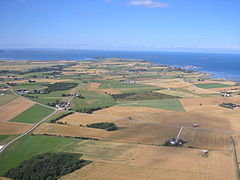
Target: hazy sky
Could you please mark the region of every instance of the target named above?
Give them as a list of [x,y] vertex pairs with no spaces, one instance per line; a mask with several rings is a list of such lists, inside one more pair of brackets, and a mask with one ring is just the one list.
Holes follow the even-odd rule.
[[240,0],[0,0],[0,48],[65,48],[88,49],[138,50],[202,50],[215,49],[219,50],[223,49],[240,51]]

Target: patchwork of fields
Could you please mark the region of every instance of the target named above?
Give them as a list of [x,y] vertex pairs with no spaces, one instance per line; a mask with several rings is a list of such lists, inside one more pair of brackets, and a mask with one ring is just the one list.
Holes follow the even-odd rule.
[[[6,73],[1,75],[4,80],[0,87],[3,93],[0,97],[0,147],[4,146],[11,142],[4,151],[0,153],[0,177],[4,175],[9,169],[16,167],[22,162],[36,155],[48,152],[64,152],[82,154],[83,159],[93,162],[82,168],[60,178],[64,180],[81,179],[90,180],[94,179],[119,180],[131,180],[186,179],[193,180],[238,179],[238,175],[240,152],[240,126],[239,122],[240,112],[239,108],[231,109],[218,106],[223,103],[232,103],[240,106],[239,90],[236,82],[217,80],[207,78],[204,73],[186,71],[182,69],[156,65],[145,61],[107,58],[100,61],[62,61],[60,66],[55,60],[49,64],[42,62],[29,63],[29,69],[25,69],[26,62],[19,62],[15,65],[4,62],[3,66],[0,61],[1,70],[5,67],[19,70],[23,72],[15,75]],[[167,144],[172,137],[185,142],[178,147]],[[96,126],[100,124],[113,124],[117,128],[109,130]],[[220,92],[226,92],[231,90],[231,97],[222,97]],[[201,149],[209,150],[208,157],[202,156]],[[22,134],[25,136],[12,142],[17,137]],[[46,119],[52,112],[56,112]],[[44,119],[44,123],[38,123]],[[28,132],[33,127],[35,128]]]

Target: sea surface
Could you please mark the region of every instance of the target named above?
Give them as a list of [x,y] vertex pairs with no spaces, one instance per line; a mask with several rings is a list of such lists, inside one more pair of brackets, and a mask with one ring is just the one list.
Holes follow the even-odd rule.
[[110,51],[88,50],[50,50],[46,49],[36,50],[29,49],[27,50],[0,50],[0,59],[17,60],[45,60],[49,61],[54,60],[94,60],[95,57],[115,57],[133,59],[140,59],[150,61],[155,63],[167,65],[184,67],[189,66],[196,66],[196,70],[213,74],[215,78],[224,78],[229,80],[240,81],[240,54],[233,54],[199,53],[173,52],[157,52],[135,51]]

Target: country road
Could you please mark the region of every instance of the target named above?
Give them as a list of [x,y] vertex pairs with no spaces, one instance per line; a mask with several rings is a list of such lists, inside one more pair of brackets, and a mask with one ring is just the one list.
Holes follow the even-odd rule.
[[28,130],[24,133],[18,136],[6,144],[1,148],[0,153],[1,153],[10,145],[14,142],[16,141],[25,135],[26,135],[35,129],[42,123],[47,119],[58,111],[58,109],[57,109],[52,113],[48,115],[48,116],[44,118],[33,126],[32,128]]
[[[165,126],[174,127],[179,127],[180,129],[177,136],[179,137],[183,129],[184,128],[189,129],[193,129],[199,131],[217,132],[227,134],[231,134],[229,135],[236,134],[240,134],[240,132],[232,131],[220,130],[216,129],[200,128],[193,128],[193,127],[189,125],[190,126],[183,125],[185,126],[166,123],[156,122],[152,121],[152,122],[141,120],[140,120],[135,119],[130,121],[135,121],[141,123],[153,124],[157,124]],[[61,110],[53,107],[52,107],[36,102],[38,104],[48,108],[54,109],[55,111],[44,118],[33,126],[32,128],[28,130],[24,133],[18,136],[6,144],[0,149],[0,153],[1,153],[10,145],[14,142],[35,129],[42,123],[47,119],[58,111]],[[7,85],[9,87],[13,94],[15,94],[15,95],[29,100],[29,99],[20,95],[15,92],[11,86]],[[149,119],[153,119],[152,118],[149,114],[144,111],[143,110],[143,114],[145,114]],[[74,97],[73,95],[69,100],[68,102],[70,105],[70,103]],[[78,113],[80,113],[75,111],[69,110],[69,112]],[[119,118],[122,120],[128,120],[130,119]],[[101,116],[103,115],[99,115],[97,116]],[[111,116],[107,116],[108,118]],[[96,113],[95,115],[97,115]]]
[[[1,153],[10,145],[14,142],[21,138],[22,137],[26,135],[35,129],[42,123],[51,116],[56,113],[59,109],[48,106],[40,103],[36,102],[38,104],[45,107],[50,108],[55,110],[55,111],[44,118],[40,121],[35,124],[34,125],[31,129],[28,130],[24,133],[11,140],[11,141],[6,144],[0,149],[0,153]],[[22,96],[18,94],[14,91],[12,87],[7,84],[6,84],[10,89],[13,94],[19,97],[21,97],[29,100],[29,99]]]

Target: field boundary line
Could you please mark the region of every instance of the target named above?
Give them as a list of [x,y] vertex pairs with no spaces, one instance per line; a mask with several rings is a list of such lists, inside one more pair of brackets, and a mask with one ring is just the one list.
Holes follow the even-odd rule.
[[234,156],[235,165],[237,177],[238,180],[240,180],[240,173],[238,161],[236,149],[236,146],[235,141],[233,137],[231,137],[232,141],[232,144]]
[[2,147],[0,151],[0,154],[9,146],[16,141],[22,137],[26,135],[34,130],[41,124],[50,117],[58,111],[57,108],[56,110],[41,120],[35,124],[34,125],[33,127],[28,130],[24,133],[20,135],[13,139]]
[[43,106],[49,108],[56,110],[56,108],[42,104],[38,102],[32,100],[20,95],[21,94],[16,93],[12,87],[13,86],[11,86],[7,84],[6,84],[10,89],[13,94],[19,97],[32,101],[35,103]]

